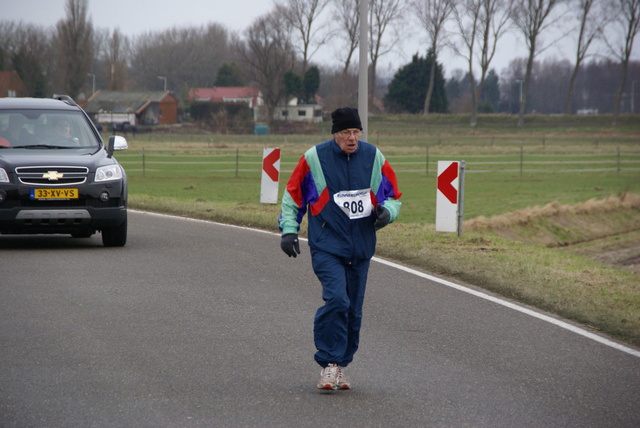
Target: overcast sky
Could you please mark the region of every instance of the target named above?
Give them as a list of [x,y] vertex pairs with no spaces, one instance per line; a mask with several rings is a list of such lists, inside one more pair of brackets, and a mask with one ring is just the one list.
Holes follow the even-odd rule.
[[[112,30],[116,28],[128,36],[135,36],[147,31],[157,31],[175,27],[199,26],[212,22],[222,23],[230,30],[242,32],[258,17],[273,9],[274,0],[89,0],[89,15],[95,28]],[[0,0],[0,20],[19,21],[41,25],[47,27],[52,26],[65,17],[65,0]],[[424,57],[426,49],[424,33],[416,29],[416,33],[404,38],[405,42],[394,54],[389,54],[380,58],[379,75],[393,75],[396,69],[410,61],[412,55],[418,52]],[[492,63],[498,74],[516,57],[527,57],[526,46],[520,37],[514,34],[508,38],[502,39],[499,45],[499,53]],[[538,59],[546,57],[566,58],[571,60],[575,57],[573,40],[567,39],[544,52]],[[443,63],[448,77],[455,68],[467,68],[465,62],[451,53],[444,51],[439,60]],[[311,60],[329,66],[336,52],[334,46],[327,46],[317,53]],[[633,59],[640,60],[640,40],[635,40]]]

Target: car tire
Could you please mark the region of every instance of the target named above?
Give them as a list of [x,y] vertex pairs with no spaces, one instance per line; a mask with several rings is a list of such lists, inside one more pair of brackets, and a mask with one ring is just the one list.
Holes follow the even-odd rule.
[[107,247],[121,247],[125,245],[127,240],[127,221],[126,216],[124,221],[121,225],[111,228],[104,228],[101,232],[103,245]]

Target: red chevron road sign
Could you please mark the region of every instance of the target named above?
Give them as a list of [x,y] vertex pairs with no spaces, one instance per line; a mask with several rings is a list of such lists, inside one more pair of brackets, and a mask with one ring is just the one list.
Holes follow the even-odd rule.
[[263,159],[263,168],[264,172],[268,175],[271,180],[277,182],[279,179],[279,170],[274,164],[280,160],[280,148],[275,148],[267,155]]
[[260,201],[260,203],[277,203],[278,197],[279,178],[280,160],[280,156],[281,152],[279,148],[264,148],[263,153]]
[[458,200],[458,190],[451,183],[458,178],[459,171],[459,167],[458,162],[453,162],[437,177],[437,189],[453,204],[457,204]]

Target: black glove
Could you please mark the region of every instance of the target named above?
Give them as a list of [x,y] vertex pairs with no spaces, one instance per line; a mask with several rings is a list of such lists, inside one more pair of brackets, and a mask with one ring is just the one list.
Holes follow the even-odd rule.
[[281,243],[281,248],[285,254],[291,257],[297,258],[297,254],[300,254],[300,249],[299,244],[298,235],[293,233],[289,233],[282,236]]
[[376,216],[377,218],[374,225],[376,231],[388,225],[390,221],[390,211],[379,203],[376,207]]

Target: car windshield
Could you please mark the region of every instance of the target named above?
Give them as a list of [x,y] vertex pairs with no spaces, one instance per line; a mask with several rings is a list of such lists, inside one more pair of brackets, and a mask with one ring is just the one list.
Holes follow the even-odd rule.
[[93,131],[85,116],[78,111],[42,110],[0,110],[0,148],[51,149],[99,149],[100,141]]

